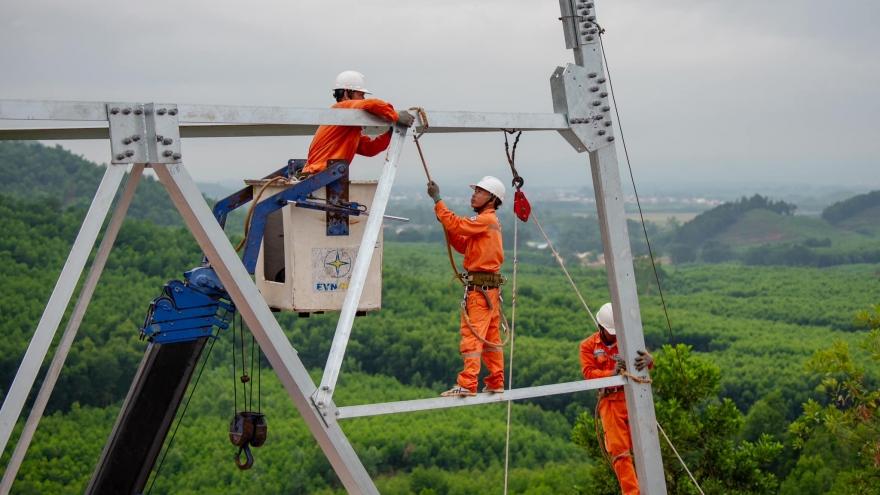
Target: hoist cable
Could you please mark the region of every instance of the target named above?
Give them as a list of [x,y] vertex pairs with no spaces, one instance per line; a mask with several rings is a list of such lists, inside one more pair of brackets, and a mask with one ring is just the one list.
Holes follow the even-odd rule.
[[657,425],[659,430],[663,435],[673,452],[678,459],[692,481],[700,493],[701,495],[705,495],[705,494],[699,484],[694,477],[686,464],[677,451],[662,427],[658,421]]
[[603,34],[605,30],[599,27],[599,44],[608,77],[608,85],[614,107],[618,127],[620,131],[622,144],[639,212],[641,223],[658,289],[667,325],[675,352],[693,418],[703,447],[707,465],[713,478],[715,477],[705,440],[696,411],[689,384],[678,348],[664,296],[660,279],[650,242],[637,190],[625,140],[621,121],[613,87],[611,74],[604,48]]
[[[252,332],[251,348],[250,377],[252,378],[254,373],[253,374],[254,368],[254,356],[255,338]],[[250,395],[250,407],[252,410],[253,404],[253,381],[252,379],[249,381],[250,387],[249,391]]]
[[553,246],[546,233],[542,227],[533,210],[531,215],[543,236],[547,244],[569,281],[575,292],[593,321],[598,326],[599,325],[595,317],[566,268],[563,260]]
[[150,494],[167,456],[171,448],[179,428],[191,402],[194,394],[200,381],[202,375],[217,339],[217,334],[215,333],[210,338],[212,341],[195,381],[192,386],[188,399],[179,417],[176,425],[173,431],[161,460],[158,465],[155,473],[146,494]]
[[[515,313],[517,290],[517,266],[518,244],[518,223],[516,218],[514,218],[514,235],[512,289],[511,304],[512,310],[510,324],[510,354],[509,359],[508,390],[512,390],[513,386],[514,343],[515,323]],[[507,401],[506,445],[505,450],[504,495],[506,495],[508,491],[510,440],[512,405],[512,401]]]

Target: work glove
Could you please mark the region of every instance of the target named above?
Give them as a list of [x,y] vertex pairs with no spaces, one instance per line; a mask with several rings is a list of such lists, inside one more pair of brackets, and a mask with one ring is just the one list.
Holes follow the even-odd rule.
[[652,356],[645,350],[639,350],[636,352],[640,355],[634,359],[635,365],[637,371],[643,371],[649,368],[653,364],[654,360]]
[[413,115],[405,111],[398,111],[398,118],[397,123],[408,127],[412,126],[414,119]]
[[427,187],[427,193],[436,203],[440,198],[440,187],[432,180]]
[[626,371],[626,364],[623,358],[619,356],[615,356],[616,366],[611,376],[616,376]]

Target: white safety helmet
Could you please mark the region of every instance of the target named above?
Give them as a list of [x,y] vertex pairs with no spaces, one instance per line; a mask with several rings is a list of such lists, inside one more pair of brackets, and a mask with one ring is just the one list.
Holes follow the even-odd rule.
[[335,90],[340,89],[358,91],[368,94],[372,94],[365,86],[365,79],[363,74],[355,71],[345,71],[337,75],[333,89]]
[[504,201],[506,189],[503,183],[495,177],[491,176],[485,176],[476,184],[470,184],[471,189],[475,189],[478,187],[491,193],[502,202]]
[[599,324],[607,330],[609,334],[616,335],[615,325],[613,315],[613,311],[611,303],[605,303],[596,314],[596,319]]

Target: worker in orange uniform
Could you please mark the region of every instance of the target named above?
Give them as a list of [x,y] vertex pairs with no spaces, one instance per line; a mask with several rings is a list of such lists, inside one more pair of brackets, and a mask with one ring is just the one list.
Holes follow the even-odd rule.
[[[326,167],[329,159],[345,159],[350,165],[356,153],[370,158],[387,149],[393,128],[387,133],[372,139],[362,134],[360,126],[320,126],[311,143],[306,164],[302,172],[311,174],[323,171]],[[365,110],[385,119],[408,127],[412,125],[414,117],[406,111],[397,112],[391,104],[378,99],[365,99],[365,94],[372,94],[366,89],[363,74],[353,71],[344,71],[336,78],[333,95],[337,102],[332,108],[339,109],[358,109]]]
[[[605,435],[605,448],[611,457],[613,467],[621,487],[623,495],[639,495],[639,485],[631,458],[632,442],[623,386],[600,389],[598,409]],[[584,378],[589,380],[618,375],[626,369],[626,364],[619,354],[611,303],[605,303],[596,315],[599,330],[580,344],[580,359]],[[636,370],[653,369],[654,358],[645,350],[637,350],[639,355],[635,360]]]
[[428,184],[427,194],[435,201],[435,213],[447,232],[451,246],[458,252],[464,254],[464,266],[467,272],[460,329],[461,338],[460,349],[464,362],[464,369],[458,376],[457,385],[440,396],[447,397],[475,396],[482,359],[490,373],[484,380],[483,393],[504,393],[503,351],[501,345],[491,345],[484,342],[501,344],[500,286],[505,282],[499,271],[504,259],[501,228],[496,213],[505,198],[505,187],[499,179],[488,176],[469,186],[474,190],[470,203],[476,215],[469,217],[459,217],[449,210],[441,199],[439,186],[433,181]]

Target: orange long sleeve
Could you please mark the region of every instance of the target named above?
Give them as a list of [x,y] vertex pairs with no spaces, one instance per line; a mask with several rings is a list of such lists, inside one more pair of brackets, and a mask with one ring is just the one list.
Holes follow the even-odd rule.
[[483,272],[498,273],[504,259],[501,230],[494,208],[487,208],[478,215],[470,217],[460,217],[456,215],[446,207],[442,200],[435,204],[435,212],[438,219],[449,232],[451,245],[459,252],[464,254],[464,268],[470,272]]
[[[390,142],[390,136],[386,133],[374,139],[362,135],[360,126],[319,126],[310,146],[307,163],[304,168],[305,172],[314,173],[322,171],[326,168],[328,159],[344,159],[351,163],[355,155],[374,156],[385,150]],[[349,100],[337,103],[331,108],[356,109],[364,110],[395,123],[399,116],[391,104],[377,99],[366,99],[364,100]]]

